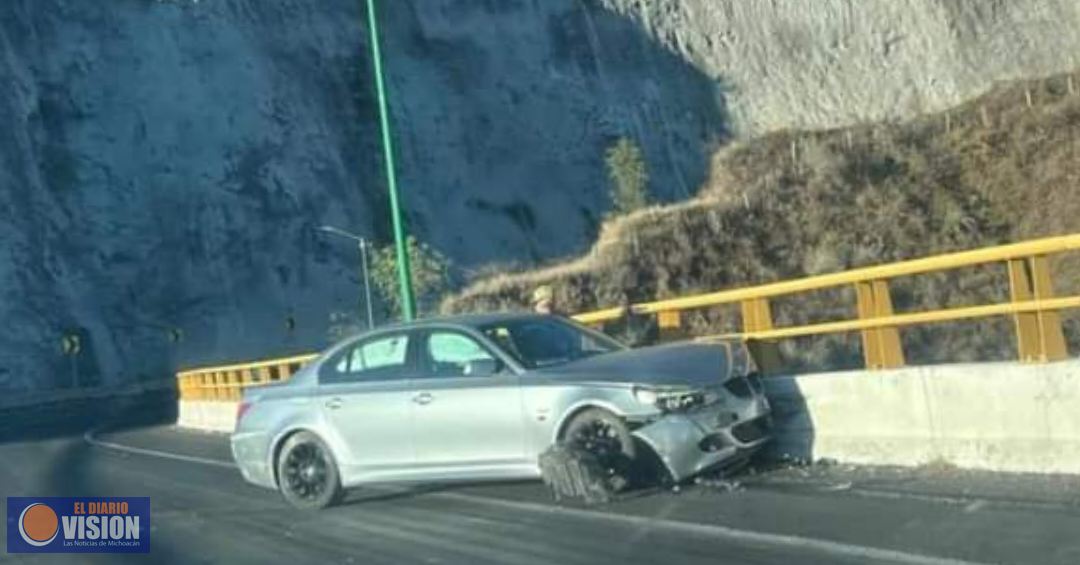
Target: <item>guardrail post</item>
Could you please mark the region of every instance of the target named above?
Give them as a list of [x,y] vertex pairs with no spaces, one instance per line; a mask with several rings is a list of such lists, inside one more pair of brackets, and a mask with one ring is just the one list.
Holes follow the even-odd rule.
[[681,312],[677,310],[670,310],[668,311],[661,311],[657,312],[657,324],[659,332],[659,337],[661,341],[667,341],[676,339],[682,336],[681,327]]
[[[1059,360],[1067,358],[1067,349],[1058,312],[1040,310],[1033,312],[1021,312],[1014,315],[1019,360],[1025,362],[1043,362]],[[1049,263],[1046,256],[1040,255],[1024,259],[1012,259],[1007,262],[1010,286],[1010,297],[1013,302],[1037,301],[1050,298],[1054,295]]]
[[[760,331],[765,331],[773,329],[773,324],[771,310],[768,298],[753,298],[741,302],[743,334],[750,334]],[[771,341],[756,340],[751,336],[745,343],[761,373],[765,375],[776,374],[782,368],[783,362],[778,343]]]
[[249,386],[252,382],[253,371],[250,369],[242,369],[238,371],[237,383],[233,391],[233,400],[239,401],[243,395],[243,390]]
[[[894,327],[884,327],[866,329],[861,331],[865,367],[870,370],[903,367],[905,362],[898,329]],[[855,283],[858,317],[863,320],[894,315],[888,283],[885,279]]]
[[229,388],[225,391],[229,394],[225,397],[229,400],[236,401],[240,401],[240,389],[244,384],[244,376],[247,372],[246,369],[240,369],[240,371],[233,371],[229,373]]

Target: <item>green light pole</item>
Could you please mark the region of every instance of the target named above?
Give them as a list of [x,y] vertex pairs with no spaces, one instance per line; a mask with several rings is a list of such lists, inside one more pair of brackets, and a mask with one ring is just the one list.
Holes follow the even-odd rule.
[[381,54],[375,7],[375,0],[367,0],[367,10],[373,63],[379,110],[383,145],[395,243],[400,289],[403,320],[410,321],[415,317],[415,303],[411,279],[411,273],[405,233],[398,195],[385,87],[382,69]]

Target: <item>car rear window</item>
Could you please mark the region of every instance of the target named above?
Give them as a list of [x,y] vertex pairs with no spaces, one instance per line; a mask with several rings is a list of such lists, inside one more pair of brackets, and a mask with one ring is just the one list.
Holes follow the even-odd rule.
[[347,348],[326,364],[320,372],[320,381],[326,383],[336,383],[369,380],[382,380],[392,378],[402,378],[407,376],[409,336],[405,334],[394,334],[394,335],[375,337]]

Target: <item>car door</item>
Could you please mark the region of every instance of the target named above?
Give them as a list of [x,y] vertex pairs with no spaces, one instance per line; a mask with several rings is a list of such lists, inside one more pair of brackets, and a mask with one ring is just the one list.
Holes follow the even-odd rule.
[[421,337],[418,347],[419,373],[413,384],[414,439],[418,465],[435,472],[467,469],[492,471],[525,463],[525,425],[518,375],[503,364],[500,358],[475,336],[456,329],[430,329]]
[[408,470],[415,461],[412,434],[410,380],[416,369],[413,338],[406,332],[395,332],[366,337],[342,349],[320,367],[319,401],[331,434],[344,449],[342,465],[350,476],[357,479],[374,479]]

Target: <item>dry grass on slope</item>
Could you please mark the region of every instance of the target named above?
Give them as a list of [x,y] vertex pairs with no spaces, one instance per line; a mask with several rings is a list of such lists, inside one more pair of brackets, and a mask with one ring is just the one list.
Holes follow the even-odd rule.
[[[532,272],[501,274],[475,283],[443,304],[447,312],[521,308],[536,284],[554,284],[559,305],[573,312],[614,305],[623,300],[638,301],[762,283],[1050,235],[1080,232],[1080,80],[1058,75],[1041,81],[1008,84],[957,109],[901,124],[883,124],[822,132],[781,132],[719,151],[714,158],[711,175],[697,199],[675,205],[648,209],[608,222],[590,254],[565,264]],[[957,274],[925,276],[893,283],[894,300],[899,310],[952,306],[1007,299],[1003,267],[990,266]],[[905,346],[916,357],[927,361],[1011,357],[1008,320],[904,331]],[[850,316],[853,299],[848,289],[780,301],[774,313],[780,325]],[[845,366],[858,361],[857,341],[848,336],[788,344],[811,366]],[[1074,257],[1055,264],[1058,292],[1080,292],[1080,263]],[[734,328],[738,318],[725,310],[691,318],[697,332]]]

